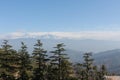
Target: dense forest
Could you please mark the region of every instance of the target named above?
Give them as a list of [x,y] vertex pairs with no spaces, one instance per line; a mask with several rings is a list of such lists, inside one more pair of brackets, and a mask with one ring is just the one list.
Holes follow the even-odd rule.
[[[28,50],[27,52],[27,45],[23,42],[21,42],[21,48],[18,50],[13,49],[12,47],[13,46],[9,44],[8,40],[4,40],[1,46],[0,51],[0,80],[104,80],[104,75],[107,75],[108,73],[106,68],[104,65],[100,65],[98,66],[94,64],[94,60],[92,57],[92,53],[84,53],[83,57],[84,61],[79,63],[74,63],[70,62],[68,55],[67,56],[65,46],[63,43],[57,44],[53,48],[53,50],[49,52],[43,48],[43,45],[41,41],[39,40],[37,40],[34,46],[33,45],[34,49],[31,55]],[[47,55],[50,54],[49,56]]]

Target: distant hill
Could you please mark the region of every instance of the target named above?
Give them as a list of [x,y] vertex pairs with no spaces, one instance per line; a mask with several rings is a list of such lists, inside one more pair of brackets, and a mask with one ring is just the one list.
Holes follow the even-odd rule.
[[[21,41],[25,42],[25,45],[26,43],[29,49],[29,51],[32,51],[33,47],[33,46],[38,38],[39,39],[43,42],[43,44],[44,48],[48,50],[51,50],[56,44],[61,43],[63,43],[67,46],[64,48],[76,51],[90,52],[94,52],[94,53],[103,51],[108,50],[116,49],[120,48],[120,41],[111,41],[105,40],[107,41],[103,40],[99,40],[83,39],[84,40],[78,39],[71,39],[65,38],[57,39],[53,37],[55,36],[49,36],[48,38],[48,34],[47,36],[44,36],[36,38],[25,38],[11,39],[9,40],[10,44],[12,44],[15,49],[19,49],[20,47],[20,43]],[[1,44],[3,40],[0,40],[0,44]]]
[[[109,50],[97,53],[93,53],[94,63],[99,66],[101,66],[103,64],[107,67],[108,71],[110,71],[112,73],[120,74],[120,49],[116,49],[112,50]],[[84,52],[79,52],[71,50],[69,50],[65,53],[68,53],[70,58],[71,58],[71,61],[74,62],[82,62],[83,60],[83,56]]]
[[94,55],[95,62],[98,66],[99,65],[105,64],[110,72],[112,72],[120,74],[120,49],[116,49],[114,50],[110,50],[102,52],[95,54]]
[[76,51],[68,49],[67,48],[66,52],[68,55],[69,58],[70,56],[70,60],[74,63],[78,62],[82,62],[83,60],[83,53],[85,52]]

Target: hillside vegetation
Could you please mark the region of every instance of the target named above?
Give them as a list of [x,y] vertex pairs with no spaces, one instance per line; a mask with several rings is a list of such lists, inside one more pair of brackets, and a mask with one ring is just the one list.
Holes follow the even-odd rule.
[[[39,40],[35,43],[34,48],[32,52],[32,54],[31,56],[28,50],[27,52],[27,44],[26,46],[24,42],[21,42],[21,48],[17,51],[11,47],[13,46],[9,44],[7,40],[4,40],[0,50],[0,80],[103,80],[105,75],[109,74],[107,71],[106,67],[103,64],[99,66],[99,67],[93,64],[94,60],[92,57],[92,53],[84,53],[82,62],[75,63],[71,63],[65,49],[65,45],[62,43],[58,44],[57,43],[55,47],[53,47],[53,50],[49,52],[43,48],[43,45],[41,41]],[[47,55],[50,54],[49,56]]]

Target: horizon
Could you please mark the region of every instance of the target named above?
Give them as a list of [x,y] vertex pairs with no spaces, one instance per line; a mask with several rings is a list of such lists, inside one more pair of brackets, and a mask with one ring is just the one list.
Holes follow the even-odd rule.
[[[54,0],[49,1],[49,0],[42,1],[38,0],[34,1],[30,0],[24,0],[17,1],[12,0],[8,0],[4,1],[0,1],[0,28],[0,40],[7,39],[14,39],[27,38],[31,38],[42,39],[40,38],[49,39],[54,39],[59,41],[60,39],[64,39],[67,41],[68,39],[75,40],[85,40],[89,42],[91,41],[89,40],[94,40],[93,44],[98,44],[100,45],[94,45],[98,47],[94,49],[92,48],[87,44],[91,44],[92,43],[84,44],[80,43],[84,46],[82,49],[86,47],[86,45],[89,50],[100,50],[97,48],[102,48],[107,47],[111,49],[111,47],[115,48],[119,48],[120,47],[116,44],[119,44],[120,40],[120,15],[119,17],[120,12],[119,7],[120,9],[120,4],[119,6],[120,1],[118,0],[91,0],[93,1],[88,0],[82,1],[84,0],[62,0],[58,1]],[[104,43],[104,46],[99,46],[103,43],[100,44],[96,41],[100,41]],[[106,48],[105,48],[105,49],[109,50]],[[105,41],[106,43],[103,42]]]

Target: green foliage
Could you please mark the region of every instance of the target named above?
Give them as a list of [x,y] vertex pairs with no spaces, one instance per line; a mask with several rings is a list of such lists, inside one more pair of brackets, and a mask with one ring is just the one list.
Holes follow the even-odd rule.
[[1,64],[0,68],[1,68],[0,72],[1,74],[1,78],[6,78],[6,80],[9,80],[13,78],[14,77],[13,73],[16,71],[17,67],[17,65],[16,67],[18,59],[17,56],[17,52],[14,50],[13,50],[11,45],[9,45],[7,40],[4,40],[1,50],[0,55],[0,64]]
[[46,75],[47,71],[46,73],[47,69],[47,65],[46,67],[47,63],[46,63],[48,59],[45,57],[47,57],[46,53],[47,51],[42,48],[42,44],[40,40],[37,40],[37,43],[33,46],[35,46],[33,53],[33,57],[35,61],[36,67],[33,72],[34,75],[33,80],[45,80],[47,73]]
[[85,53],[83,57],[84,57],[84,61],[83,65],[85,73],[85,79],[89,80],[92,76],[93,78],[92,74],[93,72],[92,68],[93,70],[93,59],[91,58],[92,54],[90,53]]
[[51,70],[52,68],[51,73],[54,79],[59,80],[68,80],[71,73],[71,68],[72,70],[71,63],[67,60],[70,59],[66,56],[68,55],[63,52],[65,51],[64,46],[65,46],[62,42],[61,44],[57,44],[57,46],[53,48],[55,48],[55,50],[50,52],[53,53],[53,56],[49,57],[51,58]]
[[84,62],[83,63],[79,63],[75,65],[75,70],[77,75],[80,80],[104,80],[104,77],[107,73],[105,66],[103,64],[98,70],[98,67],[97,66],[93,64],[94,59],[90,57],[92,57],[92,54],[90,53],[85,53],[83,57],[84,58]]
[[19,71],[20,76],[19,79],[22,80],[28,80],[29,78],[28,77],[27,70],[29,70],[31,66],[30,65],[31,61],[30,63],[30,57],[27,50],[27,46],[22,42],[21,41],[21,46],[22,44],[21,48],[18,53],[19,55],[19,69],[20,73]]
[[57,46],[53,48],[56,49],[50,52],[50,53],[54,54],[50,56],[49,57],[48,59],[47,51],[43,49],[43,45],[40,40],[37,40],[37,42],[34,46],[34,48],[31,58],[27,50],[27,46],[22,42],[21,43],[21,49],[19,49],[19,51],[14,50],[10,44],[9,45],[7,40],[4,40],[1,48],[0,49],[0,80],[104,80],[104,75],[106,75],[108,74],[105,65],[102,65],[99,67],[93,64],[94,60],[91,53],[85,53],[83,57],[84,61],[81,63],[77,63],[74,67],[72,64],[69,60],[69,58],[65,52],[66,51],[64,47],[66,46],[63,43],[55,45]]

